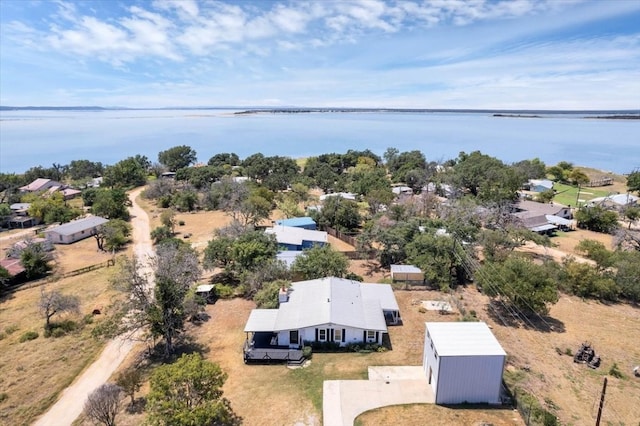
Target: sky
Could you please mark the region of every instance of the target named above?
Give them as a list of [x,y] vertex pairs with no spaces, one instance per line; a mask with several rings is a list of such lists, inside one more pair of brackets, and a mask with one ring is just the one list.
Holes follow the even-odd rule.
[[403,1],[355,0],[270,1],[150,0],[143,1],[115,0],[68,1],[60,0],[1,0],[0,5],[0,106],[93,106],[146,108],[157,107],[266,106],[413,108],[564,109],[573,110],[640,109],[640,0],[411,0]]

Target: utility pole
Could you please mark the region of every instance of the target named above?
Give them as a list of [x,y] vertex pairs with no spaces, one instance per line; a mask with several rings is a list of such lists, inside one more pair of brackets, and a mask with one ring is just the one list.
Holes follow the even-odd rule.
[[601,417],[605,399],[605,396],[607,384],[607,377],[604,378],[604,379],[599,406],[596,422],[596,426],[600,426]]

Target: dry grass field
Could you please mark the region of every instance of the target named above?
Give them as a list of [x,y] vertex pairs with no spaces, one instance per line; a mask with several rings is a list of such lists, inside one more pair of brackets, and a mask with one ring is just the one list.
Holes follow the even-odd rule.
[[[64,294],[76,294],[80,299],[80,315],[53,316],[53,321],[72,320],[78,324],[78,329],[62,337],[44,337],[44,320],[39,314],[37,306],[40,298],[41,286],[34,287],[3,296],[0,300],[0,333],[4,336],[0,342],[0,393],[6,394],[6,398],[0,404],[0,425],[25,425],[30,423],[50,405],[54,402],[60,392],[73,381],[80,372],[95,359],[103,347],[103,343],[92,338],[91,331],[108,310],[115,293],[108,288],[108,281],[113,269],[114,268],[100,270],[54,282],[44,284],[47,290],[57,290]],[[20,342],[21,336],[27,331],[35,331],[40,335],[34,340]],[[91,313],[96,306],[102,309],[103,315],[93,317]],[[93,322],[89,324],[82,320],[87,315]]]

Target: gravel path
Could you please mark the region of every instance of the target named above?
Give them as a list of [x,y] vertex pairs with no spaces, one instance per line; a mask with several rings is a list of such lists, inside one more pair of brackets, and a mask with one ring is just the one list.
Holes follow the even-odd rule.
[[[134,341],[120,338],[116,338],[108,342],[98,359],[92,364],[67,388],[61,394],[57,402],[42,416],[33,424],[37,426],[60,426],[71,425],[83,411],[84,402],[89,394],[98,387],[105,383],[117,369],[135,345]],[[132,203],[130,211],[132,219],[134,251],[137,258],[146,265],[149,257],[153,255],[153,250],[150,238],[149,221],[148,215],[135,201],[142,190],[142,187],[131,192],[129,196]]]

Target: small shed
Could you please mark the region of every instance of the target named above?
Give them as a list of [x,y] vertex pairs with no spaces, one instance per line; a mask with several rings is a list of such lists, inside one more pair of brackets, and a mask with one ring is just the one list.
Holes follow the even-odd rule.
[[316,230],[317,226],[316,222],[310,217],[300,217],[276,220],[274,224],[284,226],[294,227],[311,230]]
[[196,295],[201,297],[209,303],[214,303],[216,299],[215,292],[215,284],[201,284],[196,289]]
[[413,265],[391,265],[390,267],[392,282],[418,283],[420,284],[424,283],[424,274],[421,269]]
[[423,361],[423,368],[435,395],[436,404],[449,404],[478,403],[497,404],[501,403],[501,385],[506,353],[485,323],[481,322],[427,322],[426,327]]
[[54,244],[70,244],[89,237],[95,234],[99,226],[108,222],[108,219],[97,216],[90,216],[85,218],[72,221],[44,231],[45,237]]

